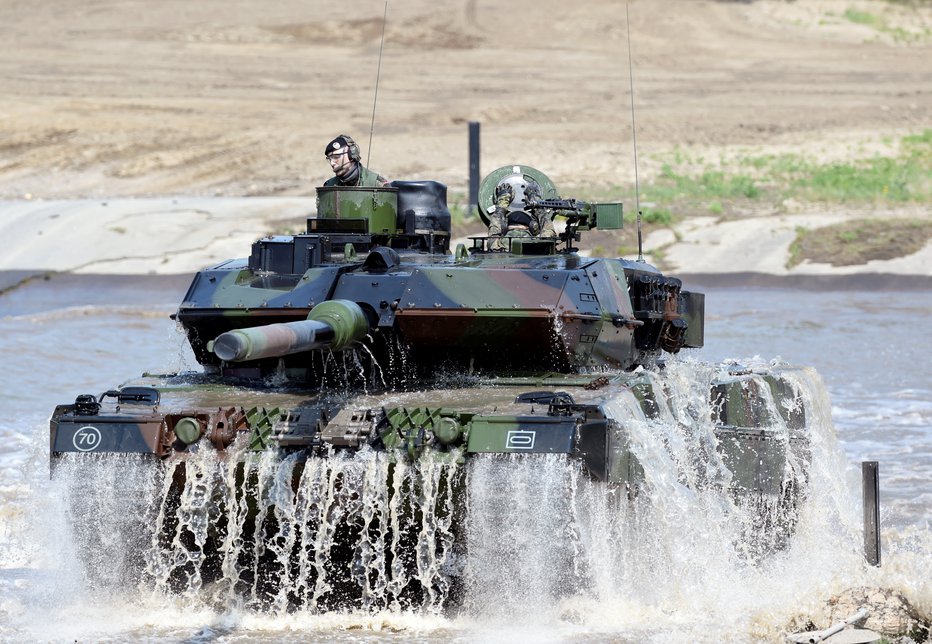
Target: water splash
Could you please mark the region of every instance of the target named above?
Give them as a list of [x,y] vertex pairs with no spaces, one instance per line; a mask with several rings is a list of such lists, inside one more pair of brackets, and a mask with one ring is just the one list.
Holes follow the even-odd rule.
[[325,458],[302,459],[297,453],[282,460],[274,451],[222,459],[207,450],[173,467],[166,475],[160,506],[156,509],[147,573],[158,591],[182,593],[189,602],[202,601],[219,608],[241,605],[251,609],[280,613],[299,609],[315,612],[350,608],[440,611],[450,598],[450,566],[455,562],[453,524],[458,515],[452,492],[459,486],[460,467],[447,455],[426,456],[415,463],[395,462],[393,454],[365,449],[354,453],[332,452]]
[[467,594],[466,610],[470,615],[499,621],[518,620],[524,623],[552,614],[560,597],[575,593],[581,583],[579,566],[582,550],[574,519],[577,506],[572,491],[578,488],[582,474],[578,463],[568,463],[564,455],[483,455],[470,462],[468,506],[466,586]]
[[[859,502],[831,426],[828,398],[816,373],[763,362],[747,365],[760,372],[779,368],[804,403],[812,462],[807,468],[789,458],[782,476],[806,487],[792,536],[776,553],[759,558],[752,538],[773,546],[759,512],[775,508],[746,503],[727,493],[734,480],[719,452],[707,391],[719,368],[683,359],[643,374],[663,396],[649,419],[632,396],[619,396],[605,408],[627,432],[629,447],[643,468],[643,479],[627,487],[592,481],[577,461],[558,456],[473,455],[461,466],[454,456],[428,453],[416,462],[375,450],[337,451],[305,460],[297,455],[230,453],[223,458],[204,446],[192,459],[158,464],[120,456],[64,458],[56,469],[48,501],[42,530],[55,536],[56,578],[72,593],[101,598],[131,598],[135,606],[183,606],[186,615],[236,615],[237,629],[247,621],[272,634],[284,624],[318,624],[338,614],[340,624],[387,622],[447,617],[426,627],[440,639],[528,639],[587,640],[600,638],[693,641],[778,640],[791,618],[847,586],[889,580],[913,590],[909,598],[928,602],[930,587],[916,582],[916,571],[929,571],[926,533],[906,538],[881,570],[866,569],[860,555]],[[792,432],[774,412],[772,430]]]

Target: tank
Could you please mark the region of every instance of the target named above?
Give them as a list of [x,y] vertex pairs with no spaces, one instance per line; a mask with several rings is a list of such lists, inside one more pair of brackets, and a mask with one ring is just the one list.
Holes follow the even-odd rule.
[[[519,164],[497,168],[481,182],[478,209],[485,223],[499,216],[506,224],[503,236],[476,236],[453,245],[445,185],[432,181],[396,181],[384,188],[318,187],[318,209],[303,233],[256,240],[247,258],[225,261],[196,273],[175,314],[203,371],[145,376],[99,395],[85,394],[55,409],[49,425],[52,474],[78,471],[75,481],[109,466],[118,485],[113,493],[142,496],[128,521],[139,548],[124,548],[126,576],[172,591],[210,586],[216,592],[280,610],[415,607],[444,611],[462,599],[470,517],[469,487],[476,484],[474,462],[529,468],[532,490],[537,463],[566,462],[603,494],[634,503],[646,483],[643,442],[657,423],[714,427],[714,438],[696,443],[693,457],[703,464],[687,485],[718,490],[731,506],[753,506],[756,519],[742,528],[754,545],[744,551],[749,560],[781,547],[790,538],[805,491],[810,439],[800,370],[784,365],[750,368],[735,364],[709,366],[705,380],[690,384],[706,402],[682,406],[671,393],[670,364],[675,354],[703,347],[705,297],[641,260],[585,257],[575,246],[584,231],[622,227],[621,203],[590,203],[562,196],[544,172]],[[134,488],[127,472],[140,467],[153,475]],[[545,235],[528,221],[555,221],[555,237]],[[495,204],[507,190],[511,203]]]

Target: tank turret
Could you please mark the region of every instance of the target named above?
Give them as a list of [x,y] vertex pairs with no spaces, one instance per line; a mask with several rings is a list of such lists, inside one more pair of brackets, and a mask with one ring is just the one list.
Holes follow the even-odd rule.
[[[488,212],[494,186],[507,182],[517,195],[510,213],[565,221],[559,237],[532,236],[525,225],[516,224],[499,237],[481,236],[449,255],[450,219],[443,186],[434,182],[397,182],[386,188],[319,188],[317,216],[308,219],[307,233],[286,237],[270,237],[256,242],[248,262],[226,262],[198,274],[176,316],[187,332],[199,361],[223,372],[242,373],[245,366],[261,375],[277,368],[282,357],[290,374],[313,380],[304,351],[345,349],[353,342],[321,343],[328,332],[306,321],[320,318],[323,310],[339,299],[355,306],[353,341],[365,338],[371,358],[383,365],[393,347],[404,346],[423,378],[442,368],[500,374],[578,370],[605,367],[628,369],[656,358],[659,354],[702,345],[703,298],[644,262],[579,256],[573,244],[583,229],[621,227],[621,204],[592,204],[560,197],[550,179],[533,167],[509,166],[490,173],[480,188],[480,212]],[[506,246],[502,253],[492,248],[496,240]]]

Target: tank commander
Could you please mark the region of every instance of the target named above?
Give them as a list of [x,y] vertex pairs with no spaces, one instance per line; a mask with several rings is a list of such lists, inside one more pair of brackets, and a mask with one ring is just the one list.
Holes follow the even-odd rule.
[[386,187],[390,182],[377,173],[367,168],[361,163],[359,146],[349,135],[341,134],[328,143],[325,148],[325,157],[329,162],[335,176],[326,181],[323,185],[327,187],[333,186],[356,187]]
[[[516,196],[515,189],[510,182],[504,181],[497,185],[494,193],[495,209],[490,218],[489,237],[515,236],[527,236],[553,238],[557,236],[552,219],[552,212],[548,209],[534,209],[529,211],[523,210],[524,204],[542,199],[540,187],[534,180],[518,187],[522,194]],[[491,242],[491,250],[507,249],[507,245],[501,238]]]

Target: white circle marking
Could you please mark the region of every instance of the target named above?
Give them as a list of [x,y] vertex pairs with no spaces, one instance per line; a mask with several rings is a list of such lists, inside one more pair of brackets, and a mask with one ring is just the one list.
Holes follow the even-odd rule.
[[92,451],[100,445],[101,441],[101,434],[99,429],[93,426],[83,426],[75,432],[72,442],[76,449],[83,452]]

